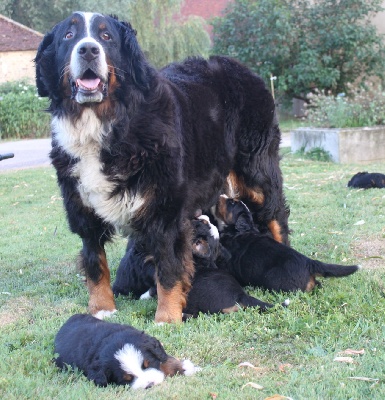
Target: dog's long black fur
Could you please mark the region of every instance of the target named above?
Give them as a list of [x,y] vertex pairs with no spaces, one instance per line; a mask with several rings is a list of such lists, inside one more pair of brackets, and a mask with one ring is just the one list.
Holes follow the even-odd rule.
[[236,192],[251,205],[254,220],[269,227],[277,241],[288,242],[288,213],[283,193],[279,157],[280,131],[276,119],[274,101],[262,79],[234,59],[214,56],[207,60],[198,57],[170,65],[158,71],[148,63],[137,41],[135,32],[131,25],[109,16],[77,12],[58,24],[45,35],[36,55],[36,81],[39,95],[49,97],[52,117],[52,163],[56,170],[71,230],[82,238],[83,244],[79,264],[84,271],[90,296],[89,307],[91,313],[101,318],[115,311],[115,304],[110,284],[110,277],[104,247],[117,230],[137,240],[155,257],[158,304],[155,320],[159,322],[179,321],[194,272],[191,247],[191,220],[198,209],[207,210],[216,203],[219,194],[225,190],[230,193]]
[[373,188],[385,188],[385,174],[379,173],[359,172],[350,179],[348,183],[348,187],[368,189]]
[[195,372],[195,368],[190,361],[182,362],[168,355],[159,341],[155,338],[131,326],[102,321],[88,314],[76,314],[69,318],[56,335],[54,352],[56,353],[55,363],[59,368],[64,369],[68,367],[77,368],[82,371],[87,378],[99,386],[105,386],[111,383],[122,385],[130,385],[136,388],[147,388],[159,383],[163,380],[163,376],[172,376],[178,373],[183,374],[191,374]]
[[346,266],[326,263],[308,258],[292,248],[277,242],[268,236],[260,233],[254,224],[251,213],[243,202],[221,196],[216,209],[216,214],[226,225],[220,236],[220,243],[231,253],[231,258],[227,262],[218,263],[219,268],[223,268],[232,274],[242,286],[255,286],[275,291],[309,291],[320,284],[315,277],[341,277],[349,275],[355,272],[360,268],[356,265]]

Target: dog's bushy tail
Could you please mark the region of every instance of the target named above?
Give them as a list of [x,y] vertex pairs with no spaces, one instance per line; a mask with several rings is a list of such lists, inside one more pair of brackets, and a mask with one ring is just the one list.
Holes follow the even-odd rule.
[[351,265],[347,266],[334,264],[329,264],[316,260],[310,260],[309,270],[312,275],[318,275],[324,277],[342,277],[350,275],[354,273],[362,267],[355,265]]

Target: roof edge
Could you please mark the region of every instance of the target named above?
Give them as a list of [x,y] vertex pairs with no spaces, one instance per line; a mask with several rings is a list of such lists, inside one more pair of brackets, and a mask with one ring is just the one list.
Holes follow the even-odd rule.
[[16,21],[5,16],[1,14],[0,15],[0,19],[2,19],[12,24],[17,26],[22,29],[41,37],[44,37],[44,34],[43,34],[28,27]]

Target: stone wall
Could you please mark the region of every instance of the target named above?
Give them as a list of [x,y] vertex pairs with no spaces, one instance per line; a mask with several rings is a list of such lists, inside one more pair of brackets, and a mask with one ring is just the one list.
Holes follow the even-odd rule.
[[30,50],[28,51],[18,51],[0,52],[0,83],[2,83],[24,79],[33,84],[35,80],[35,68],[33,60],[36,55],[36,50]]
[[314,148],[320,148],[330,153],[332,160],[338,163],[355,163],[364,164],[378,162],[385,162],[385,126],[377,126],[375,127],[349,128],[334,128],[330,129],[324,128],[299,128],[291,133],[291,148],[292,152],[303,150],[306,152]]

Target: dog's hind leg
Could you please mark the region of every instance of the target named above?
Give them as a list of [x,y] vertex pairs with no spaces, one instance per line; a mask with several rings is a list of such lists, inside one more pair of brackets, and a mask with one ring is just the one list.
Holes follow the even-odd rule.
[[[250,208],[255,223],[266,225],[272,236],[277,242],[288,244],[288,228],[287,223],[288,215],[282,191],[282,185],[276,184],[275,182],[278,200],[276,199],[272,202],[269,196],[265,196],[264,192],[258,184],[253,184],[250,182],[246,182],[244,177],[234,171],[231,171],[227,178],[227,195],[233,198],[239,199],[245,202]],[[265,204],[269,202],[280,204],[275,211],[271,204]]]

